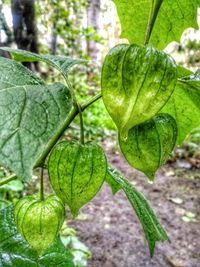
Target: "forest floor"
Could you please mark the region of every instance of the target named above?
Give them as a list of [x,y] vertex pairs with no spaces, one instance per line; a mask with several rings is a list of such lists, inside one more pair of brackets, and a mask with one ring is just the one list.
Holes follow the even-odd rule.
[[109,162],[118,168],[131,182],[137,189],[145,195],[150,202],[159,219],[167,231],[170,238],[171,242],[157,243],[154,256],[151,260],[147,245],[140,224],[127,200],[121,191],[114,196],[112,195],[111,190],[107,184],[104,185],[99,193],[91,202],[81,209],[81,213],[77,221],[72,221],[68,224],[76,229],[81,241],[87,245],[92,252],[92,258],[88,263],[88,267],[200,267],[200,173],[197,168],[193,168],[190,162],[182,161],[177,160],[175,163],[165,165],[158,173],[154,185],[147,183],[146,178],[140,173],[131,168],[120,154],[107,151]]

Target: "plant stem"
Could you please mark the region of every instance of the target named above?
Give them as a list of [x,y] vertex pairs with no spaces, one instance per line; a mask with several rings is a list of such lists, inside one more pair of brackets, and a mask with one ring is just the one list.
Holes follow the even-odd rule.
[[147,28],[145,38],[144,44],[147,45],[149,42],[150,37],[156,20],[159,10],[163,1],[164,0],[152,0],[152,4],[149,16]]
[[78,110],[76,106],[77,105],[74,105],[70,113],[59,130],[57,132],[48,144],[44,151],[43,152],[36,162],[35,166],[33,167],[36,168],[42,166],[43,166],[45,160],[51,150],[63,134],[64,133],[66,129],[70,124],[76,116],[78,114]]
[[97,95],[92,98],[88,101],[84,103],[81,105],[82,111],[83,111],[89,106],[95,102],[103,96],[101,95],[103,94],[99,93]]
[[[45,160],[48,155],[54,146],[63,134],[70,124],[79,113],[79,108],[81,109],[81,113],[88,107],[98,100],[102,97],[101,93],[98,94],[90,99],[86,102],[78,107],[78,105],[74,104],[72,109],[70,113],[59,130],[57,132],[54,137],[53,137],[49,143],[46,148],[38,159],[34,167],[34,169],[40,167],[42,167],[41,174],[41,182],[40,195],[41,199],[44,199],[43,178],[43,168]],[[9,176],[1,179],[0,180],[0,186],[4,185],[13,180],[15,180],[18,178],[17,175],[13,174]],[[82,131],[81,129],[82,133],[81,135],[83,135],[83,129]],[[84,141],[83,137],[80,138]]]
[[2,179],[0,179],[0,186],[1,186],[8,183],[9,182],[18,178],[17,177],[15,174],[13,174],[9,176]]
[[80,120],[80,142],[83,146],[84,144],[84,126],[82,113],[82,109],[79,103],[77,103],[78,108],[79,112]]
[[[48,144],[47,146],[41,155],[36,162],[35,166],[33,167],[36,168],[42,166],[43,166],[44,163],[46,158],[54,146],[58,141],[61,137],[70,124],[79,113],[78,107],[77,105],[73,105],[73,107],[70,113],[59,130],[57,132],[55,135]],[[88,107],[102,97],[100,93],[98,94],[82,105],[81,106],[81,110],[83,111]]]
[[44,201],[44,171],[43,167],[41,167],[41,171],[40,184],[40,200],[43,201]]

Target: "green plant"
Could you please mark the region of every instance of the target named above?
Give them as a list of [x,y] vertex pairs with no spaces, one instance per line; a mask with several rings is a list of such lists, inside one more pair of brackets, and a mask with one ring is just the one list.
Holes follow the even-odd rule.
[[[6,183],[0,187],[0,209],[4,208],[7,206],[12,204],[13,203],[15,204],[18,199],[19,197],[20,199],[21,193],[22,193],[24,189],[24,185],[22,181],[18,180],[12,180],[11,178],[11,181]],[[0,179],[5,178],[3,177],[8,176],[11,174],[2,167],[0,167]]]
[[64,222],[64,224],[61,231],[61,239],[63,243],[69,250],[72,254],[74,258],[73,259],[73,260],[75,267],[86,267],[87,265],[87,261],[90,259],[92,255],[90,251],[79,239],[76,235],[77,235],[76,231],[72,228],[69,228]]
[[37,251],[38,255],[42,255],[43,253],[49,246],[54,240],[61,228],[64,220],[64,206],[61,200],[56,195],[52,195],[45,198],[42,195],[41,197],[35,196],[31,196],[25,197],[19,200],[15,206],[14,211],[15,220],[17,227],[19,231],[27,242]]
[[[0,60],[0,163],[14,173],[10,176],[0,179],[0,186],[13,179],[30,180],[34,168],[48,169],[52,186],[58,196],[69,205],[75,218],[80,207],[94,197],[104,181],[108,182],[112,189],[114,194],[119,190],[123,190],[141,222],[145,236],[148,242],[151,256],[153,254],[156,241],[163,241],[168,240],[167,234],[161,225],[144,196],[136,190],[124,176],[112,167],[107,165],[104,153],[96,144],[84,142],[84,126],[82,113],[91,105],[101,98],[101,93],[80,104],[68,79],[68,72],[73,65],[84,64],[84,61],[61,56],[39,55],[24,51],[7,48],[2,48],[12,54],[15,61],[2,58]],[[188,70],[176,65],[173,59],[164,52],[158,51],[165,47],[171,40],[179,40],[181,34],[186,27],[197,27],[196,18],[197,9],[199,2],[186,0],[180,2],[168,0],[147,1],[145,7],[142,1],[122,1],[115,0],[122,26],[123,36],[129,39],[130,45],[119,45],[111,50],[104,61],[102,73],[102,92],[104,104],[119,130],[119,141],[124,155],[132,165],[146,173],[150,179],[154,180],[154,174],[170,153],[176,143],[181,144],[188,133],[200,124],[200,80],[199,73],[193,74]],[[2,266],[27,266],[28,262],[32,266],[74,266],[71,253],[65,249],[57,234],[61,226],[62,217],[54,230],[54,240],[50,238],[43,249],[38,249],[43,231],[37,231],[37,237],[32,240],[26,238],[29,243],[25,242],[19,232],[25,237],[31,226],[25,222],[27,213],[37,204],[42,212],[34,212],[35,220],[40,222],[40,226],[45,222],[42,217],[43,213],[41,207],[46,206],[46,201],[51,199],[43,194],[43,175],[41,175],[40,199],[35,201],[23,212],[23,206],[14,220],[12,206],[0,211],[0,228],[1,232],[0,243],[0,262]],[[21,62],[42,61],[57,69],[62,75],[66,84],[57,83],[49,85],[39,78],[16,61]],[[66,141],[59,143],[60,138],[78,114],[80,118],[80,143]],[[50,208],[49,212],[52,216],[52,210],[57,211],[53,201],[49,201]],[[27,203],[27,198],[18,201],[15,211],[20,203]],[[56,213],[56,220],[61,217]],[[151,168],[145,169],[147,163]],[[170,19],[166,20],[166,14]]]

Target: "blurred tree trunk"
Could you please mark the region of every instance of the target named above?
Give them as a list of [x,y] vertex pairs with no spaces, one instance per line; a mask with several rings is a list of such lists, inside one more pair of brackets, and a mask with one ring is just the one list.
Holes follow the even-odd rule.
[[[99,0],[88,0],[87,13],[87,24],[88,28],[92,26],[97,33],[99,29],[99,23],[100,7],[101,1]],[[98,60],[99,50],[97,43],[96,44],[95,40],[88,40],[87,43],[87,50],[88,54],[92,60]]]
[[[87,13],[87,25],[89,33],[89,38],[87,41],[87,52],[90,59],[96,62],[98,62],[99,54],[100,53],[98,45],[96,41],[92,38],[90,38],[90,28],[92,27],[94,30],[94,34],[98,33],[100,27],[99,26],[100,7],[101,1],[99,0],[88,0]],[[88,70],[87,75],[87,79],[91,86],[93,85],[94,89],[96,87],[95,84],[95,73],[93,68],[92,68]],[[94,91],[96,90],[91,90]]]
[[[12,42],[12,33],[8,25],[6,20],[2,9],[3,9],[3,2],[0,1],[0,46],[9,46]],[[0,51],[0,56],[9,57],[9,53],[5,51],[0,50],[2,51]],[[7,38],[2,38],[2,33],[4,33],[6,37]]]
[[56,28],[56,24],[54,21],[52,25],[52,29],[51,44],[51,54],[54,55],[56,54],[57,50],[57,35]]
[[[38,49],[37,34],[35,20],[35,1],[33,0],[11,0],[11,6],[13,21],[14,38],[18,48],[21,49],[33,52],[38,53]],[[26,63],[25,65],[28,67],[33,69],[35,67],[36,70],[40,70],[38,69],[38,65],[37,63],[31,64],[33,63]]]
[[57,23],[59,19],[59,1],[53,1],[53,13],[52,18],[53,16],[52,28],[51,45],[51,54],[54,55],[56,54],[57,50],[57,40],[58,34],[57,27]]

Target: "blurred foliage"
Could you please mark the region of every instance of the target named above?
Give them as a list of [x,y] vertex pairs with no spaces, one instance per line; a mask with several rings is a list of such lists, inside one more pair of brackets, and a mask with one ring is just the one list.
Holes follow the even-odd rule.
[[[15,204],[18,199],[21,195],[22,191],[24,190],[24,186],[22,182],[19,180],[14,180],[0,187],[0,209],[1,209],[13,203]],[[0,167],[0,179],[10,175],[3,167]]]
[[186,45],[186,49],[188,50],[188,64],[194,65],[195,64],[199,62],[200,62],[200,42],[196,40],[191,40],[189,39]]
[[86,245],[83,244],[76,235],[77,235],[76,231],[72,228],[68,227],[67,224],[64,224],[61,231],[61,239],[63,243],[70,251],[74,257],[73,261],[75,266],[76,267],[86,267],[87,265],[87,261],[92,258],[90,257],[92,256],[91,252]]
[[[97,43],[101,43],[102,39],[92,26],[87,27],[87,19],[86,15],[87,1],[80,0],[76,1],[74,0],[70,1],[54,0],[51,1],[47,0],[42,1],[36,1],[37,21],[39,31],[40,49],[40,53],[52,53],[61,54],[72,57],[84,58],[88,60],[87,66],[74,70],[69,77],[71,84],[75,91],[78,99],[82,102],[92,96],[100,90],[100,68],[97,62],[91,62],[88,54],[87,53],[87,42],[93,40]],[[84,118],[86,138],[91,139],[97,137],[102,138],[108,134],[112,134],[112,131],[115,127],[106,110],[101,100],[100,100],[89,108],[84,114]],[[62,81],[62,77],[55,71],[51,69],[46,73],[45,69],[41,64],[43,78],[45,78],[50,82]],[[77,127],[73,127],[66,133],[69,135],[73,135],[78,136],[79,132]],[[75,124],[79,125],[79,120],[77,117]],[[43,37],[49,36],[49,40]],[[90,74],[90,77],[88,81],[88,74]]]
[[185,141],[184,146],[187,152],[187,156],[189,157],[193,157],[199,159],[200,159],[200,127],[196,127],[198,128],[194,129]]
[[[86,46],[86,42],[90,40],[94,40],[97,42],[101,42],[101,38],[92,26],[87,27],[86,16],[87,1],[81,0],[64,0],[66,1],[58,0],[45,0],[41,1],[37,0],[36,3],[37,23],[39,32],[40,48],[41,53],[54,53],[60,54],[71,57],[76,56],[84,58],[88,58]],[[46,39],[48,35],[49,40]],[[50,45],[48,48],[48,43]]]

